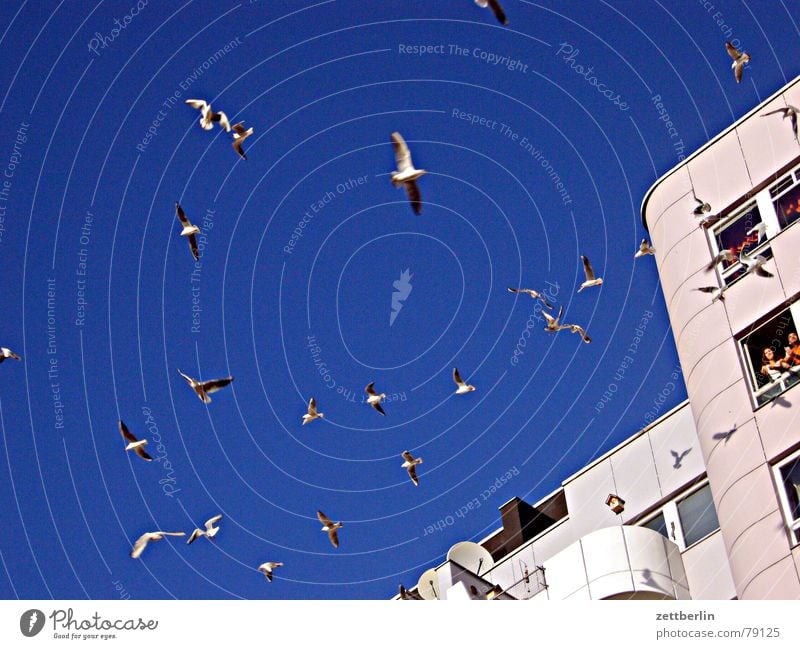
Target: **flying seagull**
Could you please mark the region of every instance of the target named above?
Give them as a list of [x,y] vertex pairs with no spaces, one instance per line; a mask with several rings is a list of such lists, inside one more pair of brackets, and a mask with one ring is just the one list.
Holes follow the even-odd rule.
[[758,235],[758,239],[756,245],[760,244],[762,240],[766,233],[767,227],[766,223],[761,222],[756,225],[748,231],[746,232],[746,236],[749,236],[750,234],[757,233]]
[[234,380],[233,377],[204,381],[198,381],[190,377],[183,373],[178,369],[179,374],[186,380],[189,385],[195,392],[200,400],[207,404],[211,402],[210,394],[215,392],[227,386]]
[[243,141],[253,134],[253,128],[246,129],[242,126],[244,122],[240,122],[232,126],[233,132],[233,140],[232,145],[233,147],[242,159],[246,160],[247,157],[242,147]]
[[424,460],[421,458],[416,458],[407,451],[403,451],[402,456],[405,461],[401,467],[406,469],[411,479],[415,486],[419,486],[419,481],[416,474],[416,465],[421,464]]
[[381,405],[381,401],[386,398],[386,394],[382,393],[378,394],[374,389],[374,382],[370,382],[365,388],[365,392],[369,395],[366,402],[370,405],[383,416],[386,414]]
[[596,278],[592,267],[589,260],[586,256],[581,256],[584,268],[586,279],[581,285],[578,290],[578,293],[585,288],[601,285],[603,282],[603,278]]
[[731,262],[735,262],[737,259],[736,255],[729,250],[726,249],[719,252],[710,263],[706,266],[706,270],[709,271],[713,270],[718,264],[724,261]]
[[140,557],[150,541],[156,541],[161,540],[166,536],[185,536],[185,532],[169,532],[158,531],[154,532],[146,532],[137,539],[130,554],[131,558],[136,559]]
[[453,368],[453,379],[457,386],[456,394],[462,394],[473,391],[476,389],[473,385],[469,385],[464,382],[461,377],[457,369],[458,368]]
[[192,224],[186,215],[180,204],[177,201],[175,202],[176,214],[183,227],[180,236],[187,236],[190,249],[195,261],[199,261],[199,251],[196,236],[196,234],[200,233],[200,229],[195,225]]
[[547,324],[544,329],[546,331],[556,333],[563,330],[570,330],[571,333],[576,333],[580,334],[583,340],[587,344],[591,342],[591,338],[586,333],[584,329],[578,325],[572,324],[561,324],[560,322],[563,312],[563,306],[560,307],[558,315],[554,317],[546,312],[543,311],[542,313],[546,320]]
[[312,396],[309,401],[307,414],[304,414],[302,418],[303,419],[302,424],[304,425],[315,419],[320,418],[324,418],[324,413],[317,412],[316,401]]
[[420,192],[416,183],[416,180],[426,173],[426,170],[414,168],[410,152],[403,138],[399,132],[393,132],[391,136],[393,143],[397,167],[397,172],[393,172],[391,176],[391,180],[395,187],[404,186],[414,212],[417,215],[421,214],[422,208],[422,201]]
[[680,454],[673,450],[670,450],[671,455],[673,456],[674,460],[673,468],[677,469],[681,468],[682,464],[681,463],[683,459],[692,449],[690,447],[684,451],[680,453]]
[[654,255],[656,249],[652,247],[645,237],[640,244],[639,248],[633,257],[638,258],[647,255]]
[[129,430],[122,420],[118,420],[118,424],[119,430],[123,437],[128,443],[125,449],[127,451],[133,450],[141,459],[148,461],[152,461],[153,459],[143,448],[149,441],[145,439],[139,441]]
[[203,129],[208,130],[213,129],[213,123],[218,122],[222,128],[229,132],[231,127],[225,112],[213,112],[210,104],[204,100],[196,99],[187,99],[185,103],[201,112],[200,124]]
[[4,347],[0,347],[0,364],[7,359],[10,358],[14,359],[18,361],[21,360],[21,357],[9,349]]
[[796,140],[798,137],[797,117],[799,109],[791,105],[787,105],[787,107],[780,108],[776,110],[765,113],[761,116],[764,117],[779,113],[783,113],[783,119],[790,116],[793,133]]
[[490,7],[499,23],[504,25],[508,24],[507,18],[498,0],[475,0],[475,3],[482,8]]
[[695,195],[693,195],[697,205],[693,210],[693,214],[696,216],[701,216],[711,211],[711,207],[710,204],[700,199]]
[[333,523],[323,512],[318,510],[317,513],[318,518],[323,524],[322,531],[327,533],[330,540],[334,548],[339,548],[339,543],[337,530],[344,525],[340,522]]
[[268,582],[272,582],[273,578],[273,570],[284,565],[282,562],[265,562],[258,567],[258,570],[264,574]]
[[712,295],[712,305],[716,300],[720,300],[724,301],[724,288],[720,288],[719,286],[705,286],[693,289],[699,291]]
[[730,42],[726,42],[725,46],[728,53],[733,60],[733,62],[731,66],[734,71],[736,82],[740,83],[742,77],[744,65],[750,62],[751,58],[747,52],[739,52]]
[[221,528],[213,526],[223,518],[222,513],[207,520],[204,525],[205,530],[197,528],[193,531],[186,544],[192,544],[198,537],[205,536],[210,539],[214,538]]
[[529,295],[533,299],[539,299],[543,303],[546,308],[551,309],[555,308],[547,301],[545,296],[541,293],[533,289],[523,288],[507,288],[508,291],[514,293],[524,293]]
[[773,277],[773,274],[764,269],[763,267],[767,260],[761,255],[749,256],[742,250],[739,255],[739,260],[747,269],[745,274],[750,274],[754,273],[762,277],[769,278]]

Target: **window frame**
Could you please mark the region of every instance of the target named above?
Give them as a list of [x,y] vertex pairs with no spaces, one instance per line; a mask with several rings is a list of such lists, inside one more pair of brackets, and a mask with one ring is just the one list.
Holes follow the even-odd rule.
[[718,516],[716,512],[716,506],[713,500],[713,494],[711,501],[717,521],[717,527],[687,546],[681,519],[677,505],[705,488],[710,489],[710,484],[707,478],[661,505],[663,506],[655,511],[648,517],[636,523],[637,526],[643,527],[662,514],[668,534],[664,537],[674,542],[682,553],[683,552],[694,547],[720,530]]
[[800,515],[796,519],[792,517],[792,509],[781,472],[782,468],[794,462],[800,460],[800,448],[791,454],[774,463],[771,467],[776,485],[784,523],[789,534],[789,539],[792,547],[800,545]]

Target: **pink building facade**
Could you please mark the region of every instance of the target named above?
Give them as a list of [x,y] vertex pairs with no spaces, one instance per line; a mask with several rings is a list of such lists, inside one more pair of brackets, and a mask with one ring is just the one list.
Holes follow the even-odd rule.
[[[800,218],[800,144],[789,119],[769,112],[800,104],[800,76],[660,178],[644,197],[641,212],[656,251],[658,270],[687,389],[690,407],[738,599],[800,599],[800,387],[800,344],[795,345],[800,320],[800,227],[792,227]],[[698,289],[720,289],[712,293]],[[703,202],[711,208],[702,212]]]

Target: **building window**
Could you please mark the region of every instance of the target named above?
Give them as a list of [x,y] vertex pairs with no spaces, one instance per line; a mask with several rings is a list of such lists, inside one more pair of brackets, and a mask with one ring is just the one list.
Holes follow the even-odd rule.
[[681,551],[703,539],[718,529],[719,525],[709,486],[706,482],[701,488],[693,490],[689,495],[683,494],[675,499],[664,504],[660,512],[655,516],[641,523],[641,527],[646,527],[675,542]]
[[[770,260],[772,256],[769,240],[800,219],[800,166],[755,195],[754,199],[729,216],[718,221],[716,216],[713,221],[714,225],[708,225],[712,235],[710,240],[713,256],[726,249],[736,257],[735,261],[722,261],[717,267],[724,286],[730,285],[744,274],[744,268],[738,260],[739,254],[743,251],[749,255],[761,255]],[[761,228],[761,233],[753,228]]]
[[719,528],[719,524],[711,493],[710,487],[707,485],[676,504],[685,545],[689,546],[704,538]]
[[792,534],[793,543],[800,543],[800,452],[795,454],[775,467],[777,481],[780,485],[779,493],[785,517]]
[[789,307],[739,340],[742,351],[752,393],[756,406],[762,405],[772,400],[800,381],[800,343],[797,339],[798,330],[796,322],[800,321],[800,303]]

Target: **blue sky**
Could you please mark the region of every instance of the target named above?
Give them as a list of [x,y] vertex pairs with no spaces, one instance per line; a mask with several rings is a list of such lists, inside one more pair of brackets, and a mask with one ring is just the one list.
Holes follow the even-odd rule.
[[[0,93],[0,256],[3,303],[0,342],[24,357],[0,365],[0,500],[7,524],[0,542],[0,594],[4,599],[159,598],[386,599],[439,561],[455,541],[478,540],[499,526],[498,506],[515,495],[536,502],[577,470],[686,397],[653,259],[632,257],[644,233],[638,210],[646,190],[663,173],[798,74],[796,17],[785,2],[505,2],[507,28],[469,0],[438,2],[121,2],[4,2],[0,8]],[[393,131],[405,136],[422,177],[423,214],[415,217],[403,191],[391,185]],[[135,561],[128,556],[133,541],[147,530],[187,531],[218,512],[225,516],[214,542],[160,541]],[[203,131],[188,98],[202,98],[254,131],[241,161],[221,128]],[[505,291],[518,285],[546,291],[566,321],[584,325],[593,343],[568,333],[547,334],[534,300]],[[204,406],[176,370],[206,379],[234,375],[236,381]],[[201,229],[201,262],[196,266],[175,217],[175,200]],[[149,443],[152,464],[126,453],[116,425],[119,418]],[[740,44],[753,58],[737,86],[723,43]],[[316,509],[344,523],[337,551],[320,530]],[[576,294],[583,274],[579,255],[587,255],[605,284]],[[404,449],[424,458],[416,488],[400,466]],[[365,384],[387,394],[385,419],[363,402]],[[455,365],[477,391],[455,397],[451,373]],[[312,395],[326,418],[302,427],[301,417]],[[255,569],[264,561],[284,561],[271,585]],[[412,288],[392,300],[404,270]],[[462,517],[455,514],[476,497],[481,504]],[[501,475],[506,484],[483,497]]]

